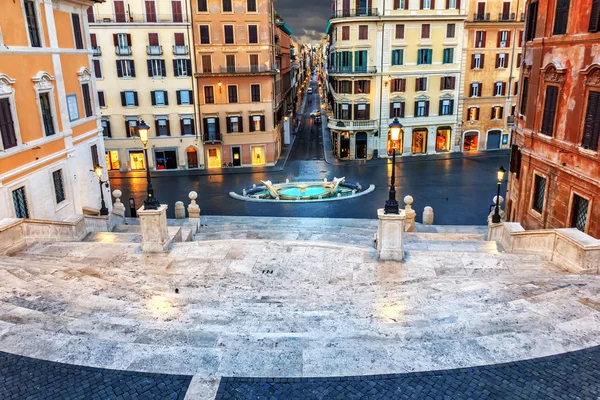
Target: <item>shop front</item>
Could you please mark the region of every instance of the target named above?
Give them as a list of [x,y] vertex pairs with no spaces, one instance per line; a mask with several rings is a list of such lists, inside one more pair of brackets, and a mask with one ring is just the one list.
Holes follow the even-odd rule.
[[206,150],[207,168],[211,169],[214,168],[220,168],[222,167],[221,158],[221,151],[220,147],[207,147]]
[[464,133],[463,144],[463,151],[467,152],[470,151],[478,151],[479,133],[478,131],[468,131]]
[[425,154],[427,151],[427,144],[428,128],[415,128],[412,132],[412,154]]
[[437,128],[436,135],[436,143],[435,148],[436,152],[446,152],[450,151],[451,145],[451,138],[452,128],[449,126],[442,126]]

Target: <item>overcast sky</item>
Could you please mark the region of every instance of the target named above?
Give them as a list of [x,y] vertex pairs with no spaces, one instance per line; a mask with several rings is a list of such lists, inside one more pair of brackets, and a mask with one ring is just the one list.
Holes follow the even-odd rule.
[[318,44],[324,34],[328,18],[331,12],[331,0],[275,0],[275,7],[277,11],[283,18],[286,23],[293,31],[293,39],[302,43],[307,43]]

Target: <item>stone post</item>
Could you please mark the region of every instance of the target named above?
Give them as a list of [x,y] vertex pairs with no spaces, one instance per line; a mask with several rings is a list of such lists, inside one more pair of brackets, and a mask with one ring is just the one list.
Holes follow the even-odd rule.
[[115,197],[115,201],[113,205],[112,212],[112,213],[122,217],[126,216],[125,215],[125,207],[121,201],[120,200],[122,193],[120,190],[116,189],[112,192],[113,197]]
[[[504,199],[501,195],[498,199],[499,209],[500,220],[500,224],[504,222],[506,222],[506,218],[504,210],[500,207],[503,203]],[[495,212],[495,206],[489,214],[487,219],[488,227],[492,225],[497,225],[492,223],[492,218]],[[496,204],[496,200],[497,196],[494,196],[492,200],[494,205]]]
[[188,196],[191,201],[187,208],[188,211],[189,221],[192,226],[193,233],[197,233],[201,224],[200,219],[200,207],[196,203],[197,193],[194,191],[190,191]]
[[381,260],[402,261],[404,256],[403,247],[403,240],[405,217],[404,212],[401,210],[399,214],[385,214],[383,208],[377,210],[378,220],[378,228],[376,242],[378,258]]
[[182,201],[177,201],[175,204],[175,218],[178,219],[185,219],[185,209],[184,205]]
[[405,209],[404,208],[405,217],[405,232],[413,232],[415,225],[416,211],[413,210],[411,206],[413,200],[412,196],[408,195],[404,197]]
[[426,225],[432,225],[434,220],[434,213],[432,207],[428,206],[427,205],[424,209],[423,214],[423,224]]
[[137,210],[137,215],[139,216],[142,235],[142,251],[153,253],[167,251],[169,245],[171,241],[168,236],[168,230],[166,214],[168,206],[162,203],[157,210],[144,210],[144,205]]

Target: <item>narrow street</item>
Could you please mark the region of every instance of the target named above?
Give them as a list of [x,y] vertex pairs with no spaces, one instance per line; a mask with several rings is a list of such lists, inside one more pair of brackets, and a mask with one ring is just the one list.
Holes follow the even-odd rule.
[[313,118],[310,117],[310,112],[315,109],[320,109],[320,104],[318,92],[318,86],[317,82],[311,80],[309,84],[313,91],[313,94],[306,94],[305,104],[303,113],[298,115],[301,119],[301,123],[299,131],[297,132],[295,142],[289,157],[287,161],[323,160],[323,143],[322,132],[320,123],[315,123]]

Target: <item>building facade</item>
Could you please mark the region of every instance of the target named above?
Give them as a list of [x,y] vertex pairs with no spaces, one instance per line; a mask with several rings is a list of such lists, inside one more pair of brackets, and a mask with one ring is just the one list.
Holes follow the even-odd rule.
[[459,131],[457,117],[461,73],[463,34],[466,5],[454,0],[444,2],[431,0],[397,0],[385,2],[381,0],[358,0],[353,4],[348,0],[334,0],[329,26],[330,43],[328,61],[329,90],[333,115],[328,124],[331,133],[335,156],[341,159],[369,159],[379,156],[387,156],[388,142],[388,125],[397,116],[405,127],[399,148],[401,155],[431,154],[458,150]]
[[524,1],[489,0],[485,2],[477,0],[469,0],[468,5],[468,13],[465,28],[462,63],[464,77],[461,87],[460,119],[462,130],[459,144],[462,151],[492,150],[509,147],[511,131],[513,127],[518,88],[519,66],[522,60],[521,46],[523,37]]
[[275,50],[275,15],[272,0],[202,0],[193,2],[193,28],[195,63],[201,126],[207,168],[272,165],[276,163],[282,147],[281,122],[277,113],[276,92],[276,77],[281,83],[281,66],[277,64]]
[[81,214],[86,207],[99,209],[101,189],[107,201],[110,195],[107,186],[100,186],[93,169],[99,165],[104,167],[102,132],[99,122],[100,113],[91,63],[91,46],[85,10],[94,2],[61,0],[46,1],[38,0],[3,1],[0,17],[0,217],[64,220],[75,214]]
[[143,151],[135,128],[142,119],[151,127],[148,148],[148,166],[151,170],[204,169],[205,163],[196,110],[197,106],[192,68],[190,6],[188,0],[157,1],[153,0],[136,1],[110,0],[90,8],[87,16],[90,26],[93,54],[93,66],[97,81],[106,149],[105,158],[110,170],[128,171],[145,169]]
[[600,40],[600,1],[587,2],[579,0],[551,2],[547,0],[536,0],[527,4],[524,52],[515,130],[513,137],[507,201],[507,214],[510,221],[518,221],[527,229],[574,227],[596,238],[600,238],[600,61],[598,47]]

